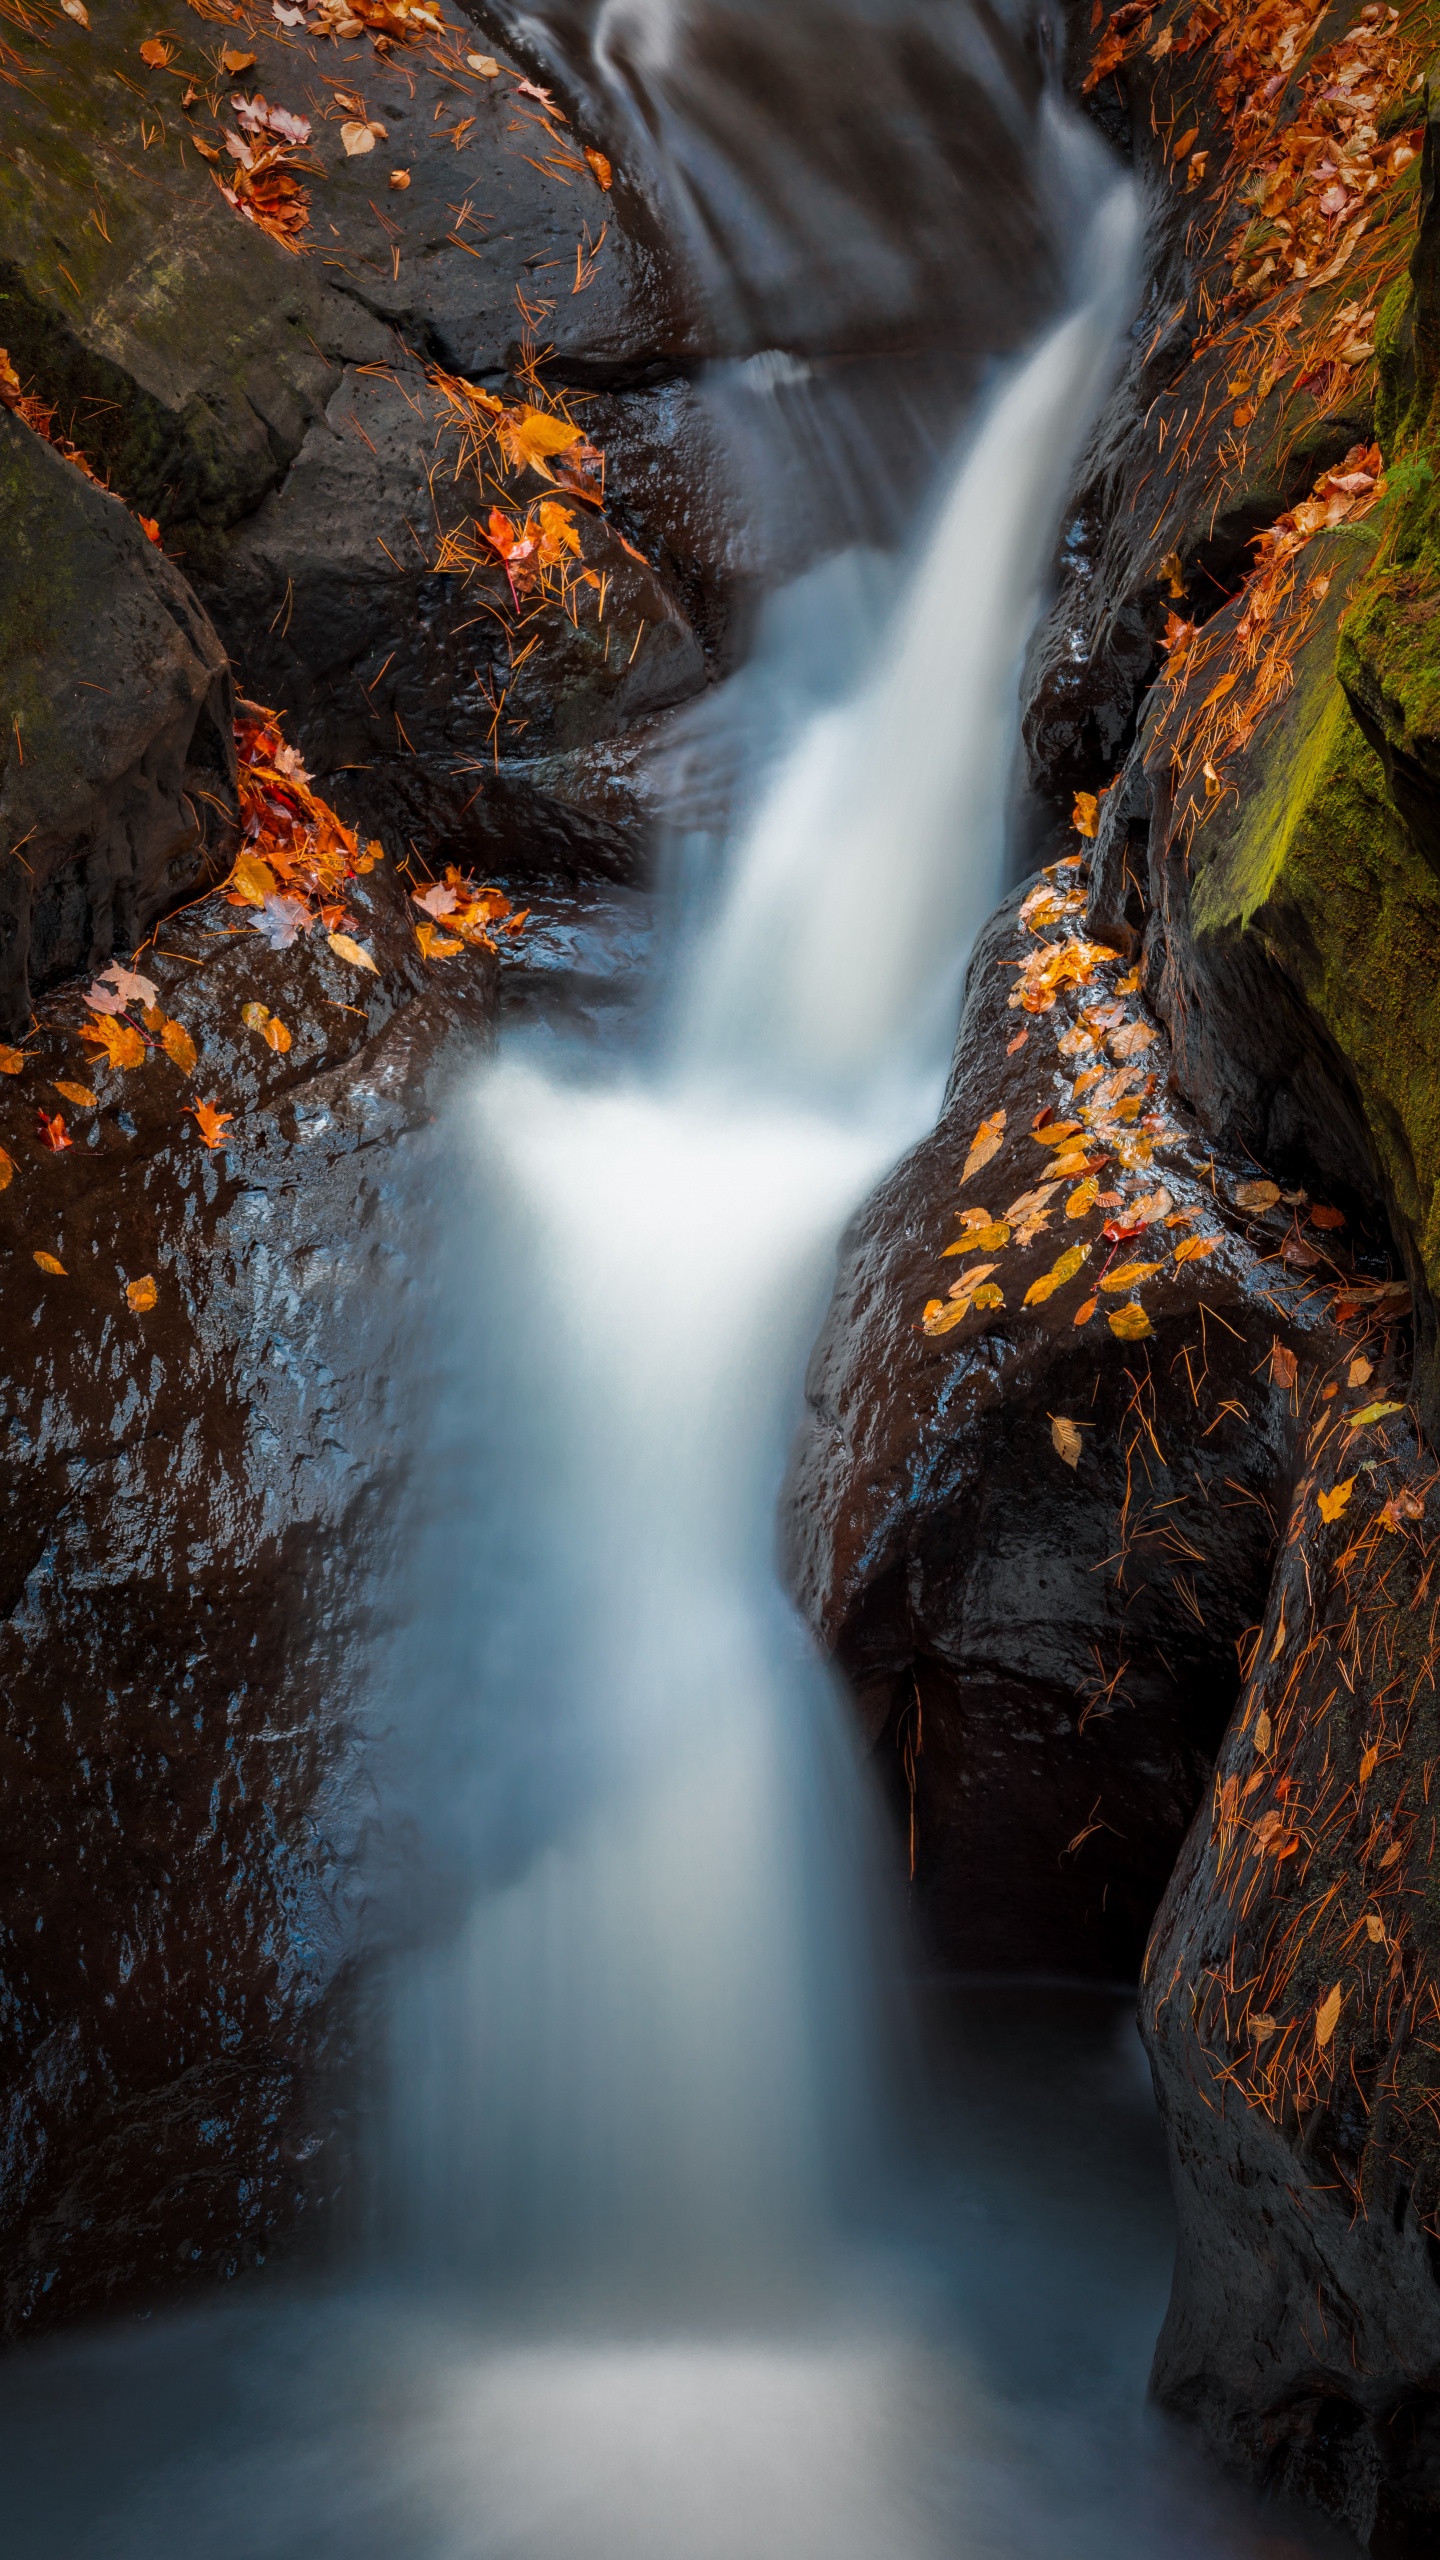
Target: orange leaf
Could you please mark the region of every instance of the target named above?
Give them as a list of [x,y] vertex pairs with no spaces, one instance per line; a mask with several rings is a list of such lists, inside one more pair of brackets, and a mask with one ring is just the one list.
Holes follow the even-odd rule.
[[1216,1249],[1220,1240],[1216,1235],[1186,1237],[1175,1248],[1175,1259],[1178,1264],[1206,1257]]
[[96,1014],[80,1027],[80,1038],[106,1051],[107,1063],[118,1071],[142,1065],[146,1057],[145,1043],[139,1030],[130,1022],[112,1014]]
[[1117,1293],[1139,1283],[1151,1276],[1163,1267],[1159,1262],[1132,1261],[1120,1265],[1108,1273],[1099,1284],[1102,1291],[1108,1294]]
[[41,1143],[50,1151],[59,1152],[72,1147],[74,1142],[68,1135],[63,1115],[49,1115],[42,1107],[38,1111],[39,1135]]
[[288,1051],[292,1044],[292,1034],[277,1015],[272,1014],[263,1027],[262,1036],[267,1044],[278,1055]]
[[91,1089],[77,1082],[55,1080],[54,1089],[65,1098],[80,1107],[95,1108],[99,1098]]
[[220,1113],[212,1103],[202,1102],[194,1106],[189,1106],[189,1115],[196,1119],[199,1131],[208,1149],[214,1149],[223,1143],[223,1132],[235,1115],[231,1113]]
[[192,1072],[197,1062],[197,1050],[191,1035],[177,1020],[166,1019],[160,1034],[162,1048],[174,1064],[186,1075]]
[[63,1264],[52,1254],[42,1251],[35,1251],[32,1258],[39,1269],[46,1273],[58,1276],[67,1276]]
[[1355,1478],[1341,1480],[1330,1493],[1317,1493],[1317,1504],[1322,1520],[1328,1523],[1339,1517],[1350,1500]]
[[26,1063],[25,1054],[20,1049],[4,1044],[0,1044],[0,1072],[13,1075],[22,1071]]
[[221,60],[224,68],[229,75],[234,76],[254,66],[257,58],[253,51],[249,52],[227,47],[221,54]]
[[416,937],[424,956],[428,960],[440,960],[454,955],[464,948],[463,943],[456,937],[444,934],[437,926],[429,922],[421,922],[415,926]]
[[1272,1340],[1270,1356],[1272,1382],[1284,1391],[1294,1387],[1298,1372],[1298,1363],[1294,1354],[1288,1347],[1281,1343],[1277,1337]]
[[1086,1246],[1073,1246],[1062,1252],[1049,1272],[1042,1275],[1027,1290],[1023,1303],[1026,1307],[1045,1303],[1054,1292],[1076,1274],[1088,1257],[1090,1248]]
[[13,1177],[14,1169],[13,1160],[4,1149],[0,1147],[0,1191],[8,1187]]
[[1359,1781],[1362,1786],[1367,1783],[1378,1761],[1378,1746],[1370,1745],[1362,1754],[1359,1769]]
[[1079,1327],[1089,1322],[1096,1312],[1098,1300],[1093,1293],[1077,1309],[1073,1319],[1074,1326]]
[[[174,57],[176,47],[156,36],[141,42],[138,53],[148,66],[156,69],[165,68]],[[247,60],[254,61],[253,54]]]
[[598,149],[585,147],[583,156],[603,190],[609,191],[612,185],[613,172],[610,160]]
[[1320,2004],[1315,2019],[1315,2039],[1318,2046],[1324,2048],[1330,2041],[1338,2021],[1343,2003],[1343,1993],[1341,1987],[1337,1982]]
[[1244,1182],[1236,1187],[1235,1196],[1236,1205],[1243,1209],[1258,1211],[1276,1206],[1280,1198],[1279,1185],[1267,1180]]
[[155,1305],[158,1295],[156,1282],[152,1276],[147,1275],[129,1282],[125,1292],[127,1302],[132,1312],[141,1313],[148,1311]]
[[1089,1176],[1070,1194],[1065,1203],[1065,1215],[1072,1220],[1085,1215],[1094,1204],[1098,1195],[1099,1184],[1097,1176]]
[[981,1122],[971,1143],[960,1177],[962,1185],[966,1183],[998,1154],[1002,1144],[1006,1120],[1006,1112],[1002,1107]]

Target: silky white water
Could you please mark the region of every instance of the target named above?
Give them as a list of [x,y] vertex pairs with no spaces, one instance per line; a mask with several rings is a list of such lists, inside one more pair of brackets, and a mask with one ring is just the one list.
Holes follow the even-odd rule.
[[1004,803],[1015,745],[1017,680],[1066,475],[1104,383],[1128,288],[1135,208],[1118,188],[1094,217],[1091,294],[1000,387],[969,439],[859,685],[813,717],[779,768],[679,976],[669,1036],[644,1068],[504,1056],[474,1092],[472,1156],[508,1261],[519,1439],[551,1453],[534,1495],[515,1492],[518,1569],[545,1672],[512,1692],[481,1644],[475,1673],[499,1765],[543,1746],[557,1805],[505,1880],[484,1890],[446,1953],[407,1969],[395,2006],[396,2188],[410,2243],[433,2265],[481,2267],[534,2299],[536,2284],[634,2312],[680,2296],[691,2310],[757,2300],[813,2264],[840,2202],[876,2148],[865,1807],[835,1700],[776,1585],[773,1520],[798,1378],[847,1213],[935,1111],[969,942],[1002,891]]

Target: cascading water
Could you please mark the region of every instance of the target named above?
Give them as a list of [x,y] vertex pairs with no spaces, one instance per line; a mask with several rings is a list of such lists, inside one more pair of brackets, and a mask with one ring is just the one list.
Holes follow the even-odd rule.
[[[564,1419],[533,1517],[523,1524],[519,1585],[527,1625],[548,1632],[520,1690],[481,1660],[492,1790],[536,1747],[572,1784],[520,1873],[481,1895],[458,1943],[405,1975],[396,2006],[397,2168],[407,2226],[443,2264],[474,2257],[529,2284],[607,2277],[611,2296],[653,2303],[657,2284],[714,2302],[774,2281],[816,2235],[866,2129],[864,1891],[853,1863],[864,1826],[826,1683],[808,1660],[775,1584],[772,1520],[798,1371],[843,1217],[935,1111],[968,942],[1001,893],[1004,799],[1015,745],[1018,670],[1068,468],[1103,385],[1128,291],[1136,221],[1129,191],[1116,188],[1094,218],[1091,292],[989,404],[859,688],[814,718],[777,774],[681,975],[671,1029],[657,1060],[585,1079],[512,1053],[482,1078],[473,1103],[477,1155],[497,1189],[492,1223],[522,1265],[511,1361]],[[519,1442],[534,1445],[538,1416],[522,1407]]]

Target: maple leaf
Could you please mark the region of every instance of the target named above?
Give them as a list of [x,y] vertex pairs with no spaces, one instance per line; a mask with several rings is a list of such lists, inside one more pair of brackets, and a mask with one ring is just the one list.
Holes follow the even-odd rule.
[[159,990],[151,979],[114,963],[102,973],[87,992],[85,1002],[97,1013],[119,1014],[131,1003],[155,1004]]
[[79,1038],[105,1050],[108,1064],[119,1071],[144,1064],[146,1055],[144,1040],[134,1024],[117,1016],[115,1012],[107,1010],[92,1016],[91,1020],[80,1026]]
[[41,1144],[51,1151],[60,1152],[73,1146],[73,1141],[67,1133],[64,1116],[60,1114],[50,1115],[40,1106],[37,1111],[38,1133]]
[[459,902],[456,889],[446,883],[434,883],[422,891],[411,891],[413,901],[432,918],[438,919],[451,914]]
[[1003,1107],[981,1121],[970,1146],[960,1177],[962,1186],[970,1181],[976,1173],[992,1160],[1001,1148],[1006,1122],[1006,1113]]
[[158,1294],[157,1285],[152,1275],[145,1275],[128,1283],[125,1290],[126,1302],[133,1313],[143,1313],[154,1307]]
[[332,931],[327,936],[329,946],[342,960],[378,976],[378,965],[370,954],[351,935]]
[[258,913],[251,917],[251,926],[263,935],[272,950],[282,950],[291,947],[300,935],[309,930],[312,920],[307,907],[301,900],[273,893],[265,897]]
[[223,1143],[223,1132],[233,1118],[233,1113],[220,1113],[213,1103],[203,1102],[188,1107],[188,1114],[196,1119],[197,1126],[207,1148],[213,1150]]
[[1329,1492],[1317,1493],[1317,1506],[1323,1521],[1330,1523],[1340,1516],[1350,1501],[1355,1479],[1351,1477],[1340,1482]]

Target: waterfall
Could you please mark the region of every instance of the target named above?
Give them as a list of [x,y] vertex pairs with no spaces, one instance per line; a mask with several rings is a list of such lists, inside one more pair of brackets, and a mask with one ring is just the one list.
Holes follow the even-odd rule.
[[1128,289],[1136,213],[1122,188],[1094,216],[1089,296],[994,393],[925,528],[867,671],[845,699],[817,712],[776,774],[683,965],[671,1032],[647,1061],[596,1065],[519,1049],[484,1071],[462,1113],[505,1274],[503,1360],[515,1417],[499,1537],[525,1640],[506,1639],[504,1598],[475,1597],[462,1652],[481,1764],[472,1801],[510,1809],[465,1923],[445,1952],[406,1967],[394,2002],[395,2182],[409,2241],[435,2267],[478,2268],[525,2291],[599,2289],[608,2304],[754,2299],[810,2262],[872,2138],[865,1801],[839,1706],[777,1587],[772,1522],[800,1369],[846,1214],[934,1114],[969,941],[1002,892],[1004,804],[1016,745],[1016,684],[1067,473],[1102,391]]

